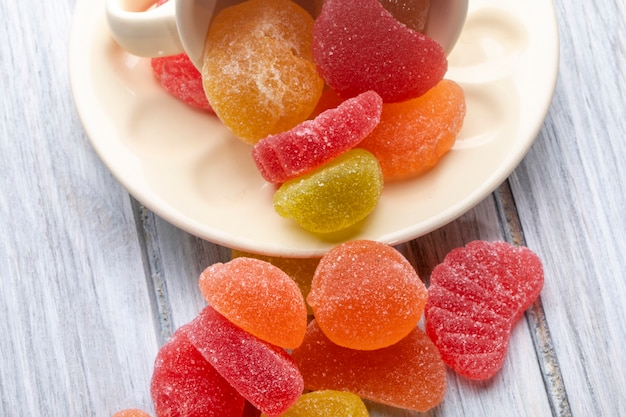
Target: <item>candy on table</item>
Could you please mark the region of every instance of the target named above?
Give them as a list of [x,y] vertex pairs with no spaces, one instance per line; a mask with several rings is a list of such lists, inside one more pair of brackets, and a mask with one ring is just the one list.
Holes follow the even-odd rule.
[[285,350],[261,340],[240,328],[222,316],[208,305],[190,324],[186,332],[190,341],[208,362],[248,401],[256,408],[271,417],[279,415],[288,409],[303,392],[303,378],[294,361]]
[[333,390],[312,391],[302,395],[281,417],[369,417],[368,411],[361,398],[354,394],[347,392]]
[[204,87],[208,99],[219,118],[238,137],[247,143],[254,144],[264,137],[291,129],[308,118],[320,97],[324,83],[318,74],[311,56],[313,18],[309,13],[290,0],[249,0],[225,9],[215,16],[208,34],[202,72]]
[[207,362],[196,348],[192,345],[187,337],[188,325],[185,325],[176,331],[167,343],[162,346],[157,355],[154,366],[150,389],[157,417],[240,417],[244,408],[244,400],[230,384]]
[[413,177],[423,173],[432,168],[453,146],[462,127],[466,111],[465,95],[462,88],[453,81],[444,79],[425,94],[418,98],[400,103],[390,103],[383,106],[381,121],[371,134],[362,141],[359,146],[372,152],[378,159],[386,181],[394,181]]
[[307,300],[313,310],[316,321],[327,337],[337,345],[354,349],[369,350],[379,349],[397,343],[415,328],[422,315],[427,298],[427,290],[413,267],[401,253],[387,244],[369,240],[356,240],[337,245],[323,256],[315,273]]
[[491,378],[499,371],[505,358],[511,332],[515,323],[538,296],[543,285],[543,269],[540,259],[529,248],[514,246],[505,242],[494,242],[474,241],[461,248],[454,249],[447,255],[442,263],[435,267],[430,278],[429,297],[425,312],[427,332],[440,351],[444,362],[456,372],[469,378],[481,380]]
[[288,131],[268,136],[257,143],[254,147],[252,152],[253,158],[262,176],[268,181],[274,183],[282,183],[311,171],[357,145],[362,140],[379,124],[383,101],[375,91],[368,91],[345,101],[335,108],[324,111],[312,120],[307,120]]
[[304,299],[297,285],[284,271],[268,262],[256,258],[238,257],[226,263],[216,263],[206,268],[202,273],[199,280],[199,287],[204,298],[217,312],[239,327],[266,342],[285,348],[292,349],[300,345],[306,331],[307,321],[307,312]]
[[305,230],[320,233],[331,233],[350,227],[366,217],[373,211],[379,201],[383,185],[383,177],[377,160],[371,153],[362,149],[352,149],[312,172],[284,183],[276,192],[273,199],[275,211],[283,217],[291,218]]
[[150,415],[142,410],[138,409],[124,409],[126,410],[121,410],[112,415],[112,417],[151,417]]
[[[319,263],[320,258],[299,258],[277,257],[250,253],[237,250],[231,250],[231,259],[242,257],[249,257],[263,260],[272,264],[284,271],[298,286],[302,295],[305,300],[311,288],[311,282],[315,271]],[[312,315],[312,311],[307,303],[307,313]]]
[[378,0],[360,0],[356,8],[353,0],[326,0],[321,12],[315,21],[313,32],[313,42],[312,53],[319,72],[326,83],[344,97],[351,97],[366,91],[374,90],[387,102],[399,102],[420,96],[437,84],[447,72],[447,59],[441,46],[433,39],[409,28],[395,19],[381,4]]
[[151,58],[151,66],[156,79],[164,90],[173,96],[189,105],[209,112],[213,112],[203,88],[201,75],[198,69],[192,63],[186,53],[164,57]]
[[398,343],[382,349],[368,351],[345,348],[331,343],[314,320],[309,324],[303,344],[291,353],[304,377],[305,387],[310,390],[339,390],[352,392],[360,397],[395,407],[420,411],[427,411],[441,402],[444,396],[446,385],[446,370],[438,350],[426,334],[417,327]]

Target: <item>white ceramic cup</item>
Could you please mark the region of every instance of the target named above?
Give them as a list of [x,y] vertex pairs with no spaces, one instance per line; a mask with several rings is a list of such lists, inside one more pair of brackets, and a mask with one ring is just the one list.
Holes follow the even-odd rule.
[[[212,17],[224,8],[241,2],[243,0],[170,0],[159,7],[149,8],[155,0],[106,0],[106,16],[113,37],[120,46],[131,54],[143,57],[167,56],[185,52],[197,68],[201,68],[206,36]],[[449,53],[458,39],[467,15],[468,0],[431,0],[430,8],[425,30],[426,34],[439,42],[445,51]],[[354,0],[357,5],[359,0]]]

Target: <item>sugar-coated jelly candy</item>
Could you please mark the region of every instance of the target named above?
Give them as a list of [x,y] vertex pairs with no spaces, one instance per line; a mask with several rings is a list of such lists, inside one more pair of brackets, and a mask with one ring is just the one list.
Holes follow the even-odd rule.
[[253,335],[271,344],[290,349],[297,347],[302,341],[307,327],[307,312],[304,299],[296,283],[282,270],[268,262],[254,258],[240,257],[225,263],[216,263],[206,268],[202,273],[199,280],[199,287],[205,299],[213,308],[230,321]]
[[291,218],[305,230],[321,233],[327,233],[339,231],[355,224],[369,215],[374,209],[379,201],[383,185],[383,177],[377,160],[371,153],[362,149],[352,149],[312,172],[286,182],[274,194],[273,202],[276,212],[284,217]]
[[240,328],[222,316],[208,305],[190,324],[186,333],[189,339],[207,361],[248,401],[256,408],[271,417],[279,415],[288,409],[303,392],[303,379],[294,361],[285,350],[261,340]]
[[354,0],[326,0],[313,28],[313,40],[312,53],[319,72],[329,86],[345,97],[351,97],[366,91],[374,90],[387,102],[399,102],[420,96],[438,83],[447,72],[447,59],[441,46],[433,39],[409,28],[395,19],[381,4],[378,0],[360,0],[356,8]]
[[335,108],[325,111],[312,120],[307,120],[288,131],[269,136],[261,140],[254,146],[252,154],[259,171],[266,180],[273,183],[281,183],[304,174],[327,162],[355,146],[371,132],[379,122],[382,109],[382,100],[376,92],[368,91],[345,101]]
[[[302,295],[305,300],[310,291],[311,283],[314,273],[319,263],[320,258],[301,258],[279,257],[264,255],[250,253],[237,250],[232,250],[231,255],[232,259],[240,257],[251,257],[266,261],[279,268],[287,274],[298,286]],[[307,313],[312,314],[311,308],[307,305]]]
[[390,103],[383,106],[381,121],[371,134],[362,141],[359,146],[372,152],[378,159],[386,181],[394,181],[416,176],[432,168],[453,146],[462,127],[466,111],[465,95],[462,88],[452,80],[443,80],[421,97],[400,103]]
[[427,298],[427,290],[413,267],[401,253],[387,244],[368,240],[357,240],[347,242],[334,247],[322,257],[315,273],[307,300],[313,311],[317,323],[329,339],[340,346],[356,349],[371,350],[378,349],[397,343],[414,329],[422,315]]
[[498,372],[504,361],[512,328],[524,312],[539,295],[543,284],[543,269],[540,259],[530,249],[501,242],[474,241],[461,248],[453,249],[439,265],[435,267],[430,278],[429,297],[425,311],[426,331],[440,351],[444,362],[456,372],[469,378],[481,380],[490,378]]
[[244,407],[244,400],[237,392],[203,357],[200,353],[189,341],[186,334],[189,325],[185,325],[178,329],[167,343],[162,346],[157,355],[154,366],[150,389],[157,417],[240,417]]
[[302,395],[281,417],[370,417],[367,409],[361,398],[354,394],[347,392],[333,390],[312,391]]
[[446,385],[446,370],[438,350],[426,334],[417,327],[398,343],[382,349],[368,351],[345,348],[332,343],[313,320],[309,325],[303,344],[292,352],[292,356],[296,362],[304,378],[305,387],[310,390],[340,390],[352,392],[362,398],[404,409],[427,411],[441,402],[444,396]]
[[309,13],[290,0],[249,0],[225,9],[215,16],[208,34],[202,72],[204,87],[208,99],[219,118],[237,137],[251,144],[269,135],[289,130],[308,118],[322,93],[323,81],[318,74],[311,56],[313,18]]
[[138,409],[124,409],[126,410],[121,410],[113,414],[112,417],[151,417],[150,415],[142,410]]
[[189,105],[209,112],[213,112],[204,91],[201,74],[198,69],[194,66],[188,56],[185,53],[172,56],[151,58],[151,66],[156,79],[164,90],[173,96]]

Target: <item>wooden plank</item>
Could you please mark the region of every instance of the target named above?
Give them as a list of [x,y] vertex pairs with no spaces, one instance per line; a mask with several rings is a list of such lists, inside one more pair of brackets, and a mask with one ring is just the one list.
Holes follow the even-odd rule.
[[626,415],[626,398],[623,394],[626,362],[622,347],[626,334],[626,285],[623,279],[626,247],[626,144],[623,139],[626,123],[624,115],[624,98],[626,94],[626,53],[624,49],[626,8],[622,1],[615,0],[593,4],[558,1],[557,6],[562,44],[559,78],[552,108],[542,133],[526,159],[510,178],[526,241],[544,257],[546,269],[546,287],[543,293],[543,305],[554,342],[573,415]]
[[1,2],[0,11],[4,22],[0,30],[0,61],[3,69],[0,73],[0,156],[0,232],[0,301],[0,416],[69,416],[110,415],[121,406],[151,406],[145,388],[157,346],[149,297],[128,194],[115,182],[90,147],[74,110],[67,74],[67,43],[71,12],[67,2],[48,2],[35,5],[31,2]]
[[[514,329],[510,349],[503,369],[492,381],[480,383],[472,382],[457,376],[450,370],[448,381],[449,385],[444,404],[425,415],[438,416],[483,416],[496,408],[501,416],[525,416],[550,415],[550,408],[529,328],[522,319]],[[169,305],[168,310],[172,312],[173,322],[179,326],[192,319],[205,304],[199,295],[197,281],[200,271],[217,260],[224,262],[229,259],[229,250],[201,241],[177,229],[155,216],[151,216],[149,221],[155,225],[151,233],[158,236],[159,251],[161,256],[161,269],[166,283]],[[416,268],[422,278],[427,279],[434,266],[441,261],[448,251],[475,239],[494,240],[503,240],[503,231],[494,197],[490,197],[456,221],[424,237],[397,247]],[[411,416],[419,414],[368,403],[372,416]]]

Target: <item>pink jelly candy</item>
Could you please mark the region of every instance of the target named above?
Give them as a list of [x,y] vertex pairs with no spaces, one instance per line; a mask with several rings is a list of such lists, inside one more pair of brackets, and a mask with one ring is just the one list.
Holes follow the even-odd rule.
[[201,74],[195,67],[187,55],[183,54],[165,57],[151,58],[151,64],[154,75],[163,89],[173,96],[189,105],[206,111],[213,112],[203,89]]
[[454,249],[445,258],[443,262],[434,268],[430,279],[429,296],[425,311],[426,331],[440,351],[444,362],[458,373],[472,379],[486,380],[496,374],[501,367],[505,358],[511,331],[515,323],[538,296],[543,285],[543,268],[540,260],[529,248],[513,246],[505,242],[494,242],[474,241],[461,248]]
[[374,90],[387,102],[399,102],[420,96],[438,83],[447,72],[447,59],[441,46],[433,39],[409,28],[396,20],[381,4],[378,0],[360,0],[356,7],[354,0],[327,0],[314,24],[312,55],[320,74],[329,86],[345,97],[352,97],[365,91]]
[[186,336],[187,324],[175,332],[171,338],[159,351],[155,362],[150,389],[157,417],[241,417],[244,407],[244,400],[230,384],[210,365],[190,342]]
[[256,408],[269,416],[278,416],[289,408],[303,392],[303,378],[293,360],[283,349],[260,340],[232,323],[218,313],[208,305],[190,324],[186,333],[192,343],[209,363],[247,400]]
[[269,136],[257,143],[253,150],[253,158],[262,176],[268,181],[274,183],[281,183],[309,172],[355,146],[373,130],[380,121],[382,109],[382,99],[375,91],[368,91],[345,101],[336,108],[327,110],[318,115],[315,119],[305,121],[288,131]]
[[306,388],[310,390],[335,390],[348,391],[366,399],[400,408],[422,411],[426,411],[434,407],[442,401],[446,387],[446,371],[445,366],[437,349],[426,334],[417,327],[403,339],[395,344],[382,349],[365,351],[342,347],[332,343],[314,320],[309,324],[303,345],[293,351],[292,355],[303,375]]

